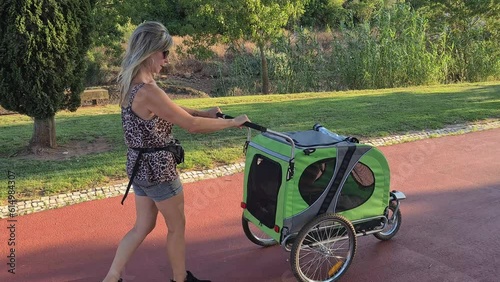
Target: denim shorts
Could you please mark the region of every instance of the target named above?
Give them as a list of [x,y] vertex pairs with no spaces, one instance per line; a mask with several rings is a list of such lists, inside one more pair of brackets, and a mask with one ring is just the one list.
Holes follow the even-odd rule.
[[152,184],[146,181],[135,180],[132,185],[135,194],[139,196],[146,196],[152,199],[153,201],[158,202],[168,199],[175,196],[179,194],[183,191],[183,187],[181,182],[179,178],[174,179],[176,180],[162,182],[156,184]]

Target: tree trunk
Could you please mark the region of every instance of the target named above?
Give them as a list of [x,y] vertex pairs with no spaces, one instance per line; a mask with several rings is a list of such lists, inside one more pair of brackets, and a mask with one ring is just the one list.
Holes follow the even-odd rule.
[[57,148],[56,139],[56,133],[55,120],[54,116],[45,119],[41,119],[35,118],[34,123],[34,129],[32,138],[30,142],[30,148]]
[[259,47],[261,58],[262,71],[261,69],[262,77],[262,93],[264,94],[268,94],[269,92],[269,80],[268,67],[267,60],[264,53],[264,47],[262,46],[260,47]]

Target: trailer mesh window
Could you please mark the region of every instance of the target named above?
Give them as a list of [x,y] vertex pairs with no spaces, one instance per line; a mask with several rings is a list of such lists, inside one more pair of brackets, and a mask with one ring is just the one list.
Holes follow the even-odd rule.
[[332,177],[335,170],[336,158],[329,158],[314,163],[308,166],[304,171],[300,177],[299,184],[299,191],[301,196],[306,203],[310,206],[317,200],[327,187]]
[[282,170],[280,164],[262,155],[255,155],[251,165],[248,177],[247,194],[246,202],[248,211],[259,220],[261,223],[269,228],[274,228],[277,204],[278,193],[281,186],[282,178]]
[[375,179],[373,171],[367,166],[362,163],[357,163],[354,167],[343,186],[340,197],[338,201],[336,211],[339,212],[346,210],[352,209],[359,206],[365,202],[370,198],[373,193],[375,185]]

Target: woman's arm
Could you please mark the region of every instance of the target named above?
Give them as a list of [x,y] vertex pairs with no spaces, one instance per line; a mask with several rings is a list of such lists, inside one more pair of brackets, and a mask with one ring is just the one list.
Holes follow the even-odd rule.
[[205,111],[194,109],[189,108],[181,106],[181,108],[185,110],[188,113],[193,116],[209,118],[217,118],[216,115],[219,112],[221,112],[218,106]]
[[[163,119],[173,123],[192,133],[206,133],[213,132],[232,127],[238,127],[248,121],[249,121],[246,115],[239,116],[234,119],[215,119],[197,116],[193,116],[193,112],[188,112],[193,109],[186,109],[179,106],[172,101],[165,92],[155,85],[145,85],[141,91],[144,95],[141,104],[154,114]],[[206,112],[212,113],[215,118],[215,110],[219,108],[214,108]]]

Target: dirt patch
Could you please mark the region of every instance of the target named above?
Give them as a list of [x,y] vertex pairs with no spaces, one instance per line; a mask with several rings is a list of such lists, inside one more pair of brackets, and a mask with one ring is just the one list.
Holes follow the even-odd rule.
[[113,149],[113,145],[104,138],[99,137],[91,141],[74,140],[62,145],[60,145],[56,148],[40,148],[26,149],[20,152],[16,153],[13,157],[21,159],[30,160],[66,160],[75,157],[83,156],[85,155],[110,151]]

